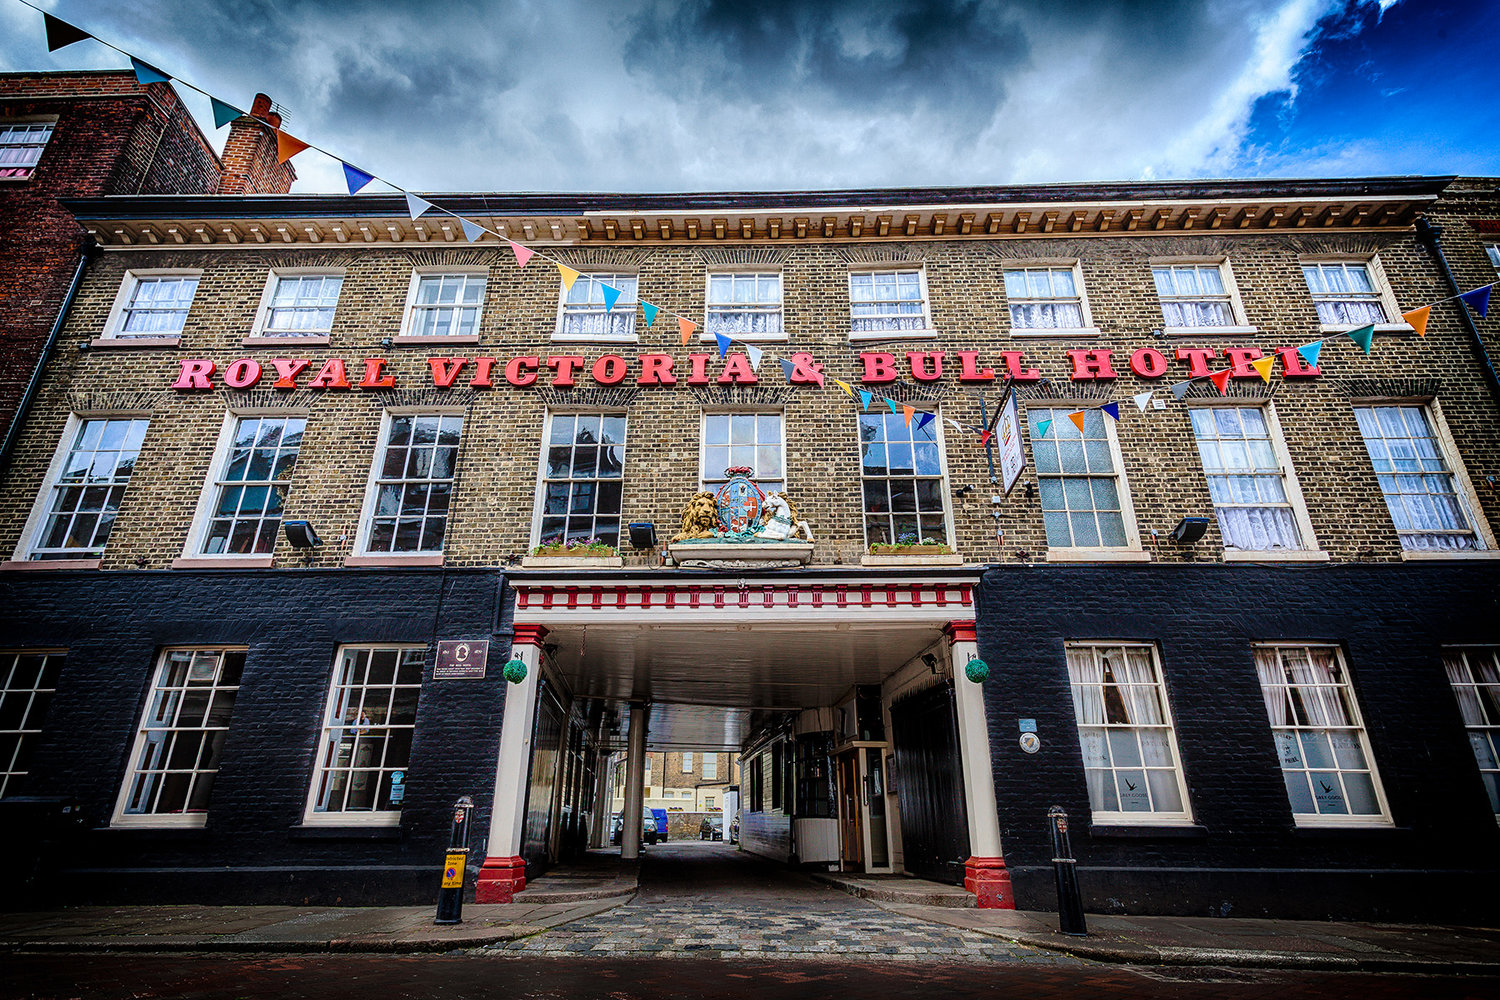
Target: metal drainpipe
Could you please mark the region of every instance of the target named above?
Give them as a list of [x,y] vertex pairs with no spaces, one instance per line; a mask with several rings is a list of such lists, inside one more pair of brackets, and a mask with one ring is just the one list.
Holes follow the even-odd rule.
[[10,424],[3,443],[0,447],[0,475],[8,470],[12,450],[44,372],[53,352],[90,259],[97,251],[97,246],[90,240],[84,248],[58,315],[51,328],[48,338]]
[[[1416,223],[1417,236],[1433,256],[1452,294],[1457,297],[1462,292],[1449,266],[1440,242],[1442,229],[1425,218],[1419,218]],[[1483,343],[1480,333],[1470,314],[1466,304],[1458,300],[1456,304],[1461,319],[1469,334],[1472,347],[1477,355],[1497,404],[1500,404],[1500,379]]]

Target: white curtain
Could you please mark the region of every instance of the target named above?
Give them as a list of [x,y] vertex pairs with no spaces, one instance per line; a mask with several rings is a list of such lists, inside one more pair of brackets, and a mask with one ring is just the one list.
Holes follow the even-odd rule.
[[1306,651],[1300,650],[1287,651],[1286,656],[1292,679],[1297,687],[1297,694],[1306,717],[1303,721],[1310,725],[1323,727],[1350,725],[1339,689],[1334,686],[1337,682],[1332,651],[1315,649]]
[[1112,662],[1117,680],[1131,686],[1124,688],[1131,723],[1137,725],[1159,725],[1165,722],[1157,693],[1155,672],[1149,649],[1142,647],[1128,647],[1117,651]]
[[1216,507],[1218,523],[1226,546],[1243,550],[1298,549],[1302,547],[1299,534],[1291,510],[1286,507],[1253,508],[1245,507]]
[[1264,700],[1272,727],[1280,727],[1288,725],[1290,721],[1289,703],[1286,688],[1286,680],[1278,660],[1277,651],[1273,649],[1260,649],[1255,651],[1255,664],[1262,688]]
[[1457,653],[1444,655],[1444,666],[1460,707],[1465,724],[1471,726],[1484,726],[1485,721],[1477,690],[1473,683],[1462,655]]
[[1171,327],[1219,327],[1232,325],[1230,315],[1226,304],[1219,301],[1168,301],[1162,303],[1165,323]]
[[1082,314],[1080,305],[1072,302],[1049,302],[1051,303],[1011,304],[1010,309],[1013,329],[1078,329],[1082,327]]
[[1074,696],[1076,717],[1079,725],[1101,725],[1105,721],[1102,689],[1103,671],[1097,660],[1093,649],[1089,647],[1070,647],[1065,651]]

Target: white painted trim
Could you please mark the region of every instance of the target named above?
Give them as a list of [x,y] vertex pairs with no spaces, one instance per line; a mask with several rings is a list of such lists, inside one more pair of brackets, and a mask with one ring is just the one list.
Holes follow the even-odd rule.
[[1290,550],[1286,549],[1246,550],[1225,548],[1221,556],[1225,562],[1330,562],[1330,554],[1324,550],[1312,549]]
[[1150,553],[1140,548],[1118,547],[1075,547],[1073,548],[1048,548],[1045,558],[1047,562],[1150,562],[1152,557]]
[[476,309],[473,339],[458,335],[447,335],[455,342],[477,342],[482,328],[485,303],[492,289],[488,280],[490,268],[486,266],[425,266],[413,268],[398,331],[393,340],[401,342],[402,338],[415,338],[404,342],[419,343],[429,340],[428,336],[412,334],[413,307],[415,303],[421,278],[449,275],[481,276],[485,279],[484,289]]
[[[269,269],[265,286],[246,340],[316,344],[320,342],[326,344],[331,336],[332,323],[337,321],[338,300],[334,307],[335,314],[328,330],[313,331],[306,335],[276,331],[268,334],[265,328],[275,290],[282,278],[307,276],[346,277],[346,269],[339,267],[282,267]],[[342,282],[338,299],[342,301]]]
[[786,412],[784,406],[759,407],[747,406],[704,408],[700,410],[699,459],[698,465],[699,469],[698,492],[708,490],[705,473],[706,453],[706,426],[709,416],[716,416],[740,414],[761,415],[777,415],[781,422],[780,446],[780,463],[782,472],[779,478],[783,483],[787,483],[786,446]]
[[[1341,263],[1348,264],[1355,263],[1364,264],[1371,283],[1381,303],[1387,322],[1375,324],[1376,332],[1414,332],[1413,328],[1400,320],[1401,310],[1378,254],[1372,253],[1367,256],[1355,254],[1322,254],[1300,255],[1298,259],[1299,269],[1302,264]],[[1322,333],[1338,333],[1357,328],[1346,325],[1328,325],[1319,323]],[[1304,286],[1316,320],[1316,301],[1304,277]]]
[[[198,277],[201,281],[202,269],[186,268],[147,268],[128,270],[124,276],[107,319],[98,339],[119,340],[127,343],[136,338],[129,336],[120,336],[119,330],[123,324],[125,310],[141,278],[172,277]],[[163,331],[143,336],[139,339],[156,342],[171,337],[180,337],[184,330],[180,329],[174,333]],[[197,286],[195,286],[193,298],[188,302],[188,314],[196,297]],[[185,314],[183,324],[185,329],[187,318]]]
[[551,337],[552,343],[579,343],[630,344],[639,343],[639,332],[637,326],[637,314],[639,307],[639,273],[601,267],[597,269],[577,269],[580,278],[591,277],[597,281],[602,276],[622,277],[628,276],[636,279],[636,293],[628,299],[622,294],[609,314],[628,312],[632,318],[631,333],[627,335],[593,335],[562,332],[566,296],[569,289],[563,284],[559,275],[558,290],[558,302]]
[[[710,296],[711,279],[713,275],[764,275],[773,274],[777,277],[780,288],[779,302],[781,317],[781,331],[777,333],[736,333],[728,336],[735,342],[784,342],[790,340],[787,318],[785,282],[781,265],[769,264],[761,265],[730,264],[726,265],[711,265],[704,270],[704,315],[698,338],[699,343],[717,343],[716,335],[708,331],[708,314],[715,304]],[[729,306],[738,305],[732,302],[720,304]]]
[[[1248,400],[1230,399],[1195,402],[1192,406],[1206,408],[1233,408],[1237,409],[1258,408],[1263,411],[1274,456],[1280,468],[1288,499],[1303,545],[1301,549],[1242,550],[1225,546],[1223,553],[1224,561],[1328,561],[1328,554],[1321,551],[1294,468],[1292,464],[1273,401],[1268,399],[1261,403]],[[1204,475],[1206,488],[1208,471],[1203,468],[1200,455],[1199,466]],[[1197,442],[1189,423],[1189,433]]]
[[[465,418],[461,433],[458,455],[462,454],[464,434],[470,431],[466,407],[452,405],[425,407],[391,407],[383,410],[371,461],[354,544],[349,555],[356,558],[400,559],[404,557],[442,556],[445,550],[392,553],[372,553],[367,549],[378,492],[379,473],[382,467],[389,436],[392,417],[398,415],[453,415]],[[458,461],[456,457],[453,480],[455,491],[459,481]],[[454,498],[450,495],[450,519]],[[445,527],[444,540],[446,545],[447,531]]]
[[968,821],[971,857],[1000,858],[1003,854],[993,776],[993,767],[982,685],[968,680],[962,667],[972,658],[978,658],[976,641],[952,642],[951,654],[961,767]]
[[[846,275],[846,290],[848,294],[850,331],[849,338],[852,342],[866,342],[880,340],[895,340],[916,339],[936,337],[937,333],[933,317],[925,264],[920,262],[905,264],[851,264]],[[918,278],[921,295],[923,326],[916,330],[888,330],[853,332],[853,318],[852,278],[857,274],[872,274],[883,273],[898,274],[903,272],[915,272]]]
[[[536,477],[534,481],[534,501],[527,548],[522,563],[523,567],[580,566],[603,565],[622,566],[624,561],[617,555],[612,563],[603,561],[600,557],[589,557],[585,562],[551,562],[555,559],[574,559],[580,557],[532,556],[530,550],[540,544],[540,523],[543,517],[548,454],[554,417],[562,413],[570,416],[587,415],[612,416],[625,419],[625,439],[621,443],[628,463],[629,455],[630,423],[628,410],[606,407],[547,407],[542,423]],[[621,542],[625,540],[627,522],[624,513],[624,497],[623,486],[625,475],[623,466],[621,473],[622,493],[620,519],[622,533]],[[597,522],[597,502],[594,516]],[[603,481],[596,477],[595,482]]]

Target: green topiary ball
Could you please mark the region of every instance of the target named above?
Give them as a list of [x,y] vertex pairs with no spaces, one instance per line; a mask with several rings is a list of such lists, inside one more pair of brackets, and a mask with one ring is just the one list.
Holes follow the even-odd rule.
[[527,665],[520,659],[510,659],[503,668],[503,675],[507,681],[517,684],[521,683],[527,676]]
[[981,659],[976,658],[968,661],[965,670],[967,678],[974,683],[982,683],[988,679],[990,672],[989,665]]

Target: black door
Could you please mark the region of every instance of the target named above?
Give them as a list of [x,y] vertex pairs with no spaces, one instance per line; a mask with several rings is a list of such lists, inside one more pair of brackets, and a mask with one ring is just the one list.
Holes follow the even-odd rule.
[[905,870],[915,876],[953,884],[962,884],[969,851],[966,810],[958,750],[956,715],[952,685],[948,683],[930,688],[892,704],[891,713],[896,770],[891,780],[898,794]]
[[539,876],[551,861],[549,848],[555,783],[558,779],[562,755],[565,718],[561,705],[544,678],[539,685],[534,724],[526,809],[523,823],[521,855],[526,859],[528,880]]

